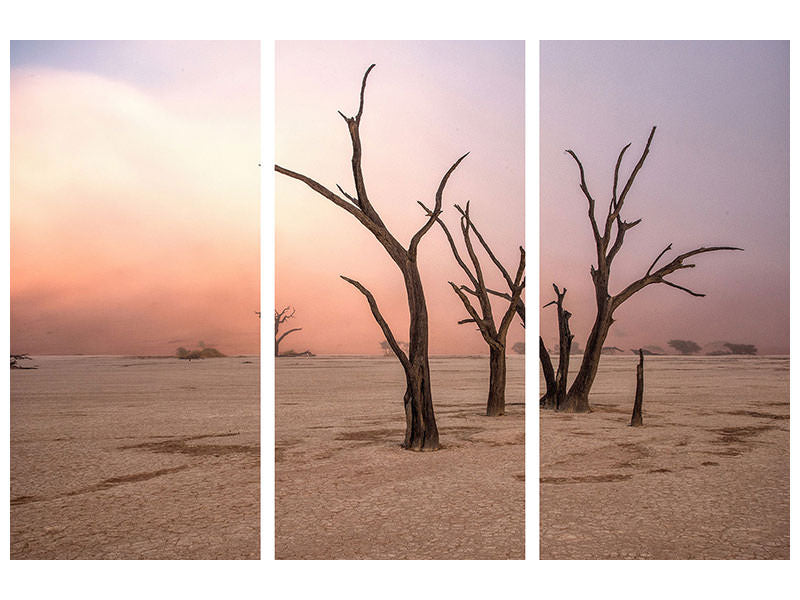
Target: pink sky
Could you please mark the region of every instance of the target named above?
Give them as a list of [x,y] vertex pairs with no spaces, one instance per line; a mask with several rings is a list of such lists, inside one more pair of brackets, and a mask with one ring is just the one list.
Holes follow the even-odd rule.
[[[574,149],[584,165],[588,186],[598,204],[596,215],[602,220],[610,198],[615,160],[624,144],[632,142],[621,172],[626,179],[641,153],[652,125],[658,126],[650,153],[626,201],[623,215],[629,222],[642,217],[642,223],[628,232],[612,273],[610,289],[612,295],[640,276],[670,241],[675,253],[710,245],[737,245],[746,251],[698,255],[695,268],[672,275],[672,281],[707,295],[700,299],[663,285],[652,285],[628,300],[618,311],[606,344],[627,350],[654,343],[667,349],[668,339],[687,339],[702,344],[718,341],[755,344],[762,353],[789,353],[789,42],[542,42],[540,57],[540,292],[543,304],[553,298],[552,282],[567,287],[566,306],[573,314],[570,327],[583,348],[594,317],[594,297],[588,267],[596,261],[587,211],[587,202],[580,190],[577,166],[564,149]],[[539,310],[542,336],[551,348],[558,338],[554,309]]]
[[[524,244],[524,48],[523,42],[279,42],[276,47],[276,163],[307,175],[333,190],[337,184],[352,192],[351,149],[346,125],[336,110],[351,117],[357,110],[361,78],[370,63],[377,63],[369,78],[361,127],[364,175],[370,200],[391,231],[405,245],[425,220],[417,201],[432,205],[441,176],[460,155],[471,152],[450,178],[444,196],[444,218],[453,233],[460,236],[454,205],[471,201],[471,217],[512,275],[518,260],[518,247]],[[280,349],[310,350],[319,354],[380,354],[381,333],[362,295],[339,277],[340,273],[357,280],[373,292],[381,310],[399,340],[408,340],[408,309],[401,273],[371,234],[350,215],[296,181],[276,174],[276,306],[292,305],[297,313],[287,326],[304,328],[285,339]],[[440,229],[435,226],[421,243],[419,261],[429,312],[431,354],[486,354],[487,344],[473,326],[456,324],[468,315],[447,282],[467,283]],[[509,346],[524,339],[524,331],[516,321],[509,332]],[[495,287],[505,287],[486,258],[484,270]]]
[[196,347],[200,340],[227,354],[259,352],[259,252],[259,44],[255,42],[16,42],[12,44],[11,107],[11,351],[35,354],[83,354],[173,353],[177,346]]

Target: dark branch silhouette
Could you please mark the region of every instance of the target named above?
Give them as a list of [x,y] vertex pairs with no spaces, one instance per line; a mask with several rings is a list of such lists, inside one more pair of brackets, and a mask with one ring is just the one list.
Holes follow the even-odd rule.
[[[454,240],[447,227],[436,212],[427,208],[423,203],[419,203],[429,216],[430,222],[437,222],[445,234],[455,259],[468,278],[474,289],[448,282],[464,306],[470,318],[458,321],[459,324],[474,323],[489,347],[490,378],[486,412],[487,416],[499,416],[504,414],[505,404],[506,358],[506,340],[508,330],[515,314],[519,314],[524,327],[524,308],[521,298],[524,287],[525,250],[520,246],[520,257],[515,279],[511,278],[505,268],[498,260],[475,226],[469,214],[469,201],[464,209],[457,205],[455,207],[461,215],[460,227],[465,246],[473,269],[470,269],[460,255]],[[472,243],[470,232],[474,233],[487,253],[503,275],[509,287],[510,294],[494,292],[490,291],[485,282],[481,265]],[[495,321],[489,296],[491,294],[507,298],[509,304],[498,326]],[[478,300],[479,310],[474,307],[464,292],[468,293]]]
[[651,130],[644,149],[618,196],[617,194],[620,171],[623,157],[630,144],[623,147],[617,159],[614,171],[612,194],[605,221],[601,229],[595,217],[595,201],[587,186],[583,165],[574,151],[566,150],[577,164],[580,180],[579,187],[588,202],[588,215],[595,243],[597,266],[591,266],[590,272],[595,291],[597,311],[595,320],[587,341],[585,350],[579,371],[569,390],[563,410],[582,412],[590,410],[588,396],[596,374],[605,339],[613,322],[613,314],[624,302],[649,285],[663,284],[697,297],[704,295],[665,278],[678,270],[692,268],[696,265],[685,263],[687,259],[700,254],[725,250],[742,250],[731,246],[700,247],[680,254],[659,268],[657,264],[671,248],[671,243],[659,253],[642,277],[630,283],[615,295],[608,293],[612,262],[623,245],[626,233],[640,223],[641,219],[628,222],[623,219],[622,212],[629,192],[649,153],[656,129],[655,125]]
[[561,409],[565,404],[567,389],[568,370],[573,338],[569,326],[569,320],[572,314],[564,309],[563,302],[567,289],[560,290],[554,282],[553,287],[557,299],[545,304],[543,308],[553,305],[557,306],[557,315],[559,331],[559,361],[557,370],[554,374],[551,358],[540,336],[540,357],[547,384],[546,394],[540,398],[540,406],[547,408]]
[[639,349],[639,362],[636,369],[636,386],[634,404],[630,425],[633,426],[643,426],[642,409],[644,389],[644,362],[642,349]]
[[294,317],[295,311],[292,307],[286,306],[281,311],[275,310],[275,349],[274,347],[275,357],[280,357],[279,346],[282,340],[292,333],[298,331],[302,330],[302,328],[294,328],[287,330],[283,333],[279,333],[280,327],[288,320]]

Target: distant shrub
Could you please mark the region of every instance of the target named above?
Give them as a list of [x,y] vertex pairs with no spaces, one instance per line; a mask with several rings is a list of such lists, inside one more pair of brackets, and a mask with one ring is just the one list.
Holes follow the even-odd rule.
[[693,354],[699,351],[702,348],[696,342],[688,340],[681,340],[676,339],[668,341],[668,345],[675,349],[679,353],[684,355]]
[[200,350],[188,350],[180,346],[176,351],[176,356],[181,359],[198,359],[211,358],[226,357],[223,353],[214,348],[205,347]]

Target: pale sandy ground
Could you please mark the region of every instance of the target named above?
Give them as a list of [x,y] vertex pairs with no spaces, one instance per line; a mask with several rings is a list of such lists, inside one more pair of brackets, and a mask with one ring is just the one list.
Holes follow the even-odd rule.
[[38,371],[11,371],[11,558],[50,559],[253,559],[259,558],[259,366],[257,357],[181,361],[174,359],[144,359],[113,357],[37,357]]
[[524,358],[509,356],[506,417],[483,417],[488,385],[488,358],[431,358],[433,394],[442,450],[428,454],[401,450],[405,421],[402,405],[404,382],[401,365],[393,358],[350,358],[346,357],[280,358],[276,368],[276,559],[523,559],[524,551]]
[[789,357],[645,357],[644,428],[629,428],[635,386],[635,356],[603,357],[591,399],[594,413],[571,415],[540,410],[540,509],[541,557],[548,559],[602,559],[625,558],[683,559],[789,559]]

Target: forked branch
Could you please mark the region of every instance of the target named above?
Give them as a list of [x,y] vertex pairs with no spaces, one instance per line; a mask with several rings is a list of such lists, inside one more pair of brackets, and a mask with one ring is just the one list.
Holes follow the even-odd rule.
[[444,175],[436,192],[434,209],[429,215],[429,219],[414,235],[410,241],[408,251],[404,249],[388,230],[369,200],[365,185],[362,167],[362,146],[360,138],[360,124],[364,109],[367,78],[376,64],[371,64],[364,74],[360,91],[358,112],[352,117],[348,117],[339,110],[338,114],[346,121],[351,140],[352,150],[351,166],[356,193],[354,197],[337,184],[341,196],[306,175],[275,165],[275,171],[301,181],[316,192],[351,214],[375,236],[398,264],[406,258],[416,259],[418,246],[422,238],[431,228],[441,212],[442,198],[446,184],[452,173],[469,153],[464,154],[454,163]]
[[[294,317],[295,311],[291,306],[285,306],[279,313],[276,309],[275,314],[275,322],[276,328],[280,324],[293,317]],[[291,308],[292,312],[287,314]]]
[[[513,292],[513,280],[504,266],[496,257],[490,247],[481,234],[464,209],[457,204],[453,206],[460,212],[462,216],[466,218],[468,224],[473,232],[492,261],[501,273],[508,285],[510,290]],[[491,293],[495,293],[490,290],[486,290]]]
[[417,248],[422,238],[430,229],[437,220],[441,212],[443,191],[450,176],[453,172],[469,153],[468,151],[456,161],[445,174],[442,179],[435,195],[435,203],[433,211],[427,211],[430,212],[428,220],[415,234],[412,238],[409,245],[408,254],[413,261],[416,258]]
[[381,228],[374,222],[356,205],[357,201],[347,194],[347,196],[352,202],[348,202],[324,186],[309,177],[282,167],[276,164],[275,171],[305,183],[309,187],[316,192],[329,200],[352,215],[363,225],[377,237],[382,232],[386,231],[385,227]]
[[363,76],[359,99],[359,108],[357,114],[353,117],[347,117],[340,111],[338,111],[347,124],[352,144],[352,155],[351,162],[354,182],[356,190],[356,204],[371,220],[378,224],[383,225],[382,221],[369,202],[366,191],[363,175],[361,163],[362,152],[359,127],[364,107],[364,99],[367,79],[375,64],[371,64],[368,68]]
[[[444,222],[436,215],[436,221],[440,226],[445,235],[455,259],[457,263],[468,277],[473,286],[477,289],[478,285],[478,282],[472,272],[462,259],[459,253],[453,238]],[[424,203],[418,201],[418,204],[425,210],[427,215],[430,216],[434,214]],[[477,291],[461,286],[461,289],[473,295],[477,296]]]
[[467,320],[459,321],[459,324],[471,322],[476,323],[481,334],[485,341],[491,346],[498,345],[494,338],[496,334],[494,327],[494,323],[489,319],[480,316],[472,305],[467,297],[455,283],[451,281],[449,283],[461,301],[471,318]]
[[[609,268],[610,264],[623,245],[625,232],[641,223],[641,218],[629,223],[621,219],[621,212],[627,195],[644,163],[649,152],[656,128],[653,126],[643,151],[640,157],[622,189],[621,193],[617,196],[620,169],[624,154],[631,144],[624,146],[619,154],[614,171],[612,195],[602,233],[599,230],[595,215],[595,202],[587,187],[583,165],[573,150],[567,150],[578,165],[580,178],[580,188],[588,200],[589,204],[589,216],[596,247],[598,262],[598,270],[604,272]],[[613,243],[609,249],[614,223],[617,223],[617,232]]]
[[703,247],[692,250],[679,255],[663,266],[655,271],[652,271],[659,259],[671,248],[671,243],[658,256],[648,269],[647,273],[639,279],[631,283],[618,294],[612,298],[612,305],[615,310],[626,300],[646,286],[658,283],[662,283],[680,290],[696,297],[703,297],[704,294],[696,292],[665,279],[665,277],[681,269],[694,268],[695,264],[685,264],[685,260],[693,256],[705,253],[720,251],[742,251],[742,248],[725,246]]

